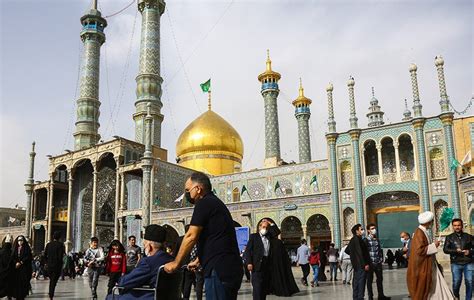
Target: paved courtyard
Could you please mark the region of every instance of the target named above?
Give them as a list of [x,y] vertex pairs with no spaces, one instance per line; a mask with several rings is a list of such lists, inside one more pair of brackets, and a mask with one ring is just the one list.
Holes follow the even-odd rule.
[[[329,299],[333,300],[344,299],[352,299],[352,287],[348,285],[343,285],[341,281],[333,282],[322,282],[319,287],[312,288],[301,285],[297,279],[300,292],[290,299]],[[56,292],[56,299],[90,299],[90,292],[86,278],[79,277],[74,280],[67,279],[64,281],[59,280]],[[386,295],[391,296],[393,300],[400,299],[408,299],[408,295],[405,278],[406,274],[406,269],[384,270],[384,286]],[[49,280],[32,280],[33,294],[27,299],[47,299],[48,286]],[[247,300],[252,298],[251,294],[252,290],[250,283],[243,282],[242,286],[239,292],[239,299]],[[99,299],[105,299],[106,289],[108,277],[102,276],[99,283],[98,290]],[[294,267],[293,272],[298,280],[301,276],[301,272],[299,268]],[[451,275],[448,268],[445,275],[449,285],[451,285]],[[461,287],[461,299],[464,299],[464,286]],[[270,296],[266,299],[281,299],[280,297]],[[373,283],[374,292],[376,292],[375,282]]]

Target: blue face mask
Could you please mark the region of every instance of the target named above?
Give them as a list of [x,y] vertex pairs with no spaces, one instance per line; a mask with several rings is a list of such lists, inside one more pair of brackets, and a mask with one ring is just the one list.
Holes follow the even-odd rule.
[[406,242],[404,238],[400,238],[401,242],[404,243]]

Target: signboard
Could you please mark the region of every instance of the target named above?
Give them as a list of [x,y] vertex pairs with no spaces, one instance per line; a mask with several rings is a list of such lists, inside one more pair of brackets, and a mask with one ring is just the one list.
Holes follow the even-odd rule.
[[284,210],[288,211],[295,210],[297,209],[297,205],[295,204],[287,204],[283,206]]
[[246,245],[247,245],[249,237],[250,230],[249,227],[235,227],[236,234],[239,250],[241,253],[243,249]]

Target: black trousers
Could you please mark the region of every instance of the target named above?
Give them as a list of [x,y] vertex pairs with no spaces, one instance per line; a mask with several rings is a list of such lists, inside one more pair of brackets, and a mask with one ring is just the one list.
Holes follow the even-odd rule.
[[193,272],[193,271],[186,270],[184,271],[183,282],[183,299],[189,299],[190,297],[192,285],[194,284],[195,288],[196,296],[197,300],[202,300],[204,282],[204,278],[202,272],[202,271]]
[[118,282],[121,276],[121,273],[119,272],[114,272],[116,273],[111,273],[109,274],[109,278],[107,294],[111,294],[113,289]]
[[376,277],[376,281],[378,296],[379,298],[384,296],[383,285],[383,270],[381,262],[380,264],[371,264],[370,267],[369,271],[367,273],[367,287],[369,299],[373,298],[373,291],[372,286],[374,274],[375,272]]
[[262,261],[261,266],[259,271],[252,271],[251,276],[251,280],[253,289],[252,293],[253,297],[253,300],[265,300],[266,296],[269,292],[270,280],[270,275],[268,269],[268,261],[265,256]]
[[310,273],[310,267],[309,262],[308,264],[304,264],[300,265],[303,275],[303,276],[302,280],[304,284],[308,284],[307,279],[307,278]]
[[49,285],[49,295],[50,297],[54,297],[55,289],[58,281],[61,274],[61,270],[59,267],[58,269],[54,269],[48,270],[49,272],[49,276],[50,280]]
[[202,300],[203,296],[204,278],[203,271],[201,270],[195,272],[195,288],[196,296],[197,300]]

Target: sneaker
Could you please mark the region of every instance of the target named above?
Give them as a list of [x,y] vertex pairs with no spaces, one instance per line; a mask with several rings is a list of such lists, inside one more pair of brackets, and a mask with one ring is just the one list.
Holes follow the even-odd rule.
[[319,287],[320,286],[319,283],[316,283],[316,286]]
[[314,287],[315,286],[313,282],[311,282],[311,287]]
[[346,284],[346,282],[347,281],[343,280],[343,284]]
[[351,285],[350,281],[348,281],[347,284],[350,285]]

